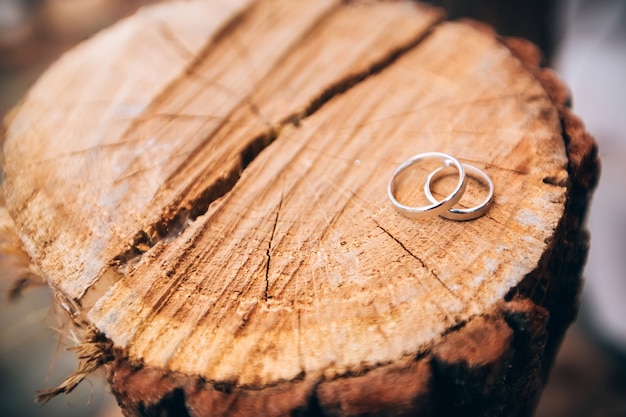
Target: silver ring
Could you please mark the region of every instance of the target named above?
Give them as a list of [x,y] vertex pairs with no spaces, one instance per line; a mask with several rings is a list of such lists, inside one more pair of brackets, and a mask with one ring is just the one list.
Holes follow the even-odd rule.
[[[487,185],[489,190],[487,198],[483,202],[476,206],[465,209],[457,209],[453,208],[439,215],[450,220],[462,221],[473,220],[483,215],[488,209],[493,200],[494,192],[494,183],[485,172],[471,165],[463,164],[463,166],[468,175],[480,180]],[[424,185],[424,191],[429,201],[435,203],[439,201],[433,196],[430,188],[432,183],[443,176],[450,175],[444,171],[446,167],[439,167],[429,174]]]
[[[436,216],[445,213],[455,205],[460,199],[464,193],[466,186],[466,178],[464,169],[461,163],[455,158],[447,154],[438,152],[429,152],[416,155],[399,165],[390,178],[388,185],[388,196],[395,209],[404,216],[413,219],[418,219]],[[425,206],[408,206],[401,203],[395,198],[397,176],[411,166],[426,159],[435,159],[443,161],[444,165],[440,169],[446,168],[453,165],[457,170],[459,174],[459,181],[452,193],[440,201],[434,200],[433,204]]]

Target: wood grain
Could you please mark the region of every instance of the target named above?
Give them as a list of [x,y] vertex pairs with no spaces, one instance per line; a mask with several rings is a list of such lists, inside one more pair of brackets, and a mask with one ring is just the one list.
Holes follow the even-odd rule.
[[[582,131],[564,136],[562,125],[578,123],[564,106],[563,87],[535,66],[533,48],[522,42],[505,44],[487,29],[473,24],[442,22],[441,11],[412,3],[342,4],[334,1],[180,2],[149,8],[71,51],[51,68],[8,119],[5,144],[7,204],[27,251],[73,315],[112,344],[109,380],[127,416],[184,405],[189,415],[250,415],[251,410],[265,410],[266,415],[286,415],[298,409],[343,415],[427,412],[454,415],[458,410],[530,412],[550,363],[551,352],[560,340],[546,341],[546,309],[558,318],[554,334],[562,333],[574,316],[580,272],[587,238],[581,224],[597,173],[594,141]],[[486,215],[469,223],[436,218],[416,221],[397,215],[387,199],[385,186],[394,167],[417,152],[445,151],[488,172],[496,186],[495,204]],[[525,340],[546,363],[518,354],[524,324],[537,323]],[[442,388],[463,377],[469,391],[450,391],[459,402],[441,400]],[[403,187],[402,198],[418,202],[421,187]],[[478,200],[483,190],[471,183],[463,204]],[[524,406],[511,409],[511,392],[524,398]],[[578,158],[588,162],[573,167],[572,146],[579,146]],[[554,247],[568,235],[572,244],[559,253]],[[556,303],[563,286],[570,290]],[[537,379],[526,387],[519,380]],[[574,284],[561,277],[566,270]]]

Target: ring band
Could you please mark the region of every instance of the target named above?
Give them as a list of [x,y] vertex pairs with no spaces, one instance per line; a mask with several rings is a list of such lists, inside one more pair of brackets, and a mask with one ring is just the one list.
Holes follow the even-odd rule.
[[[429,152],[416,155],[404,162],[395,170],[390,179],[388,185],[388,196],[395,209],[404,216],[413,219],[419,219],[441,215],[445,215],[460,199],[464,193],[466,186],[466,178],[465,171],[462,164],[455,158],[447,154],[438,152]],[[452,193],[440,201],[434,199],[429,199],[433,204],[425,206],[410,206],[400,203],[395,197],[397,176],[411,166],[426,159],[435,159],[443,161],[444,165],[434,172],[441,172],[441,170],[450,166],[454,166],[457,170],[459,174],[459,181]]]
[[[468,175],[480,180],[488,186],[489,192],[487,197],[483,202],[476,206],[465,209],[458,209],[452,208],[447,211],[440,214],[440,216],[451,220],[462,221],[473,220],[483,215],[488,209],[493,200],[494,192],[494,183],[485,172],[471,165],[463,164],[463,167]],[[431,184],[439,178],[450,174],[444,171],[446,167],[439,167],[429,174],[424,185],[424,191],[429,201],[435,203],[439,201],[432,195],[431,188]]]

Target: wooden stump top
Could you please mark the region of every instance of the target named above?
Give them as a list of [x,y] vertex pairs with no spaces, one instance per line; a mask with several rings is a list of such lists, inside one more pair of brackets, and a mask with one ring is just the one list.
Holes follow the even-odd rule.
[[[320,381],[329,381],[316,392],[328,404],[368,396],[358,389],[359,375],[369,374],[368,387],[381,387],[393,372],[415,393],[430,383],[430,370],[415,358],[431,353],[450,361],[484,364],[510,353],[514,331],[494,313],[517,292],[530,298],[546,283],[524,280],[545,267],[564,219],[572,182],[561,105],[528,60],[522,60],[489,31],[471,24],[443,22],[441,11],[412,3],[341,4],[331,0],[239,2],[178,1],[146,9],[64,55],[40,80],[6,122],[6,201],[26,248],[70,313],[103,335],[131,368],[118,367],[110,378],[115,392],[143,401],[139,392],[167,390],[144,374],[141,381],[131,379],[139,368],[170,375],[173,389],[184,378],[200,378],[209,388],[185,388],[187,406],[203,409],[220,394],[235,389],[274,398],[287,409],[297,409]],[[393,168],[412,155],[429,151],[447,152],[488,172],[495,184],[495,203],[486,215],[468,223],[440,219],[410,220],[394,212],[385,192]],[[479,200],[484,190],[471,181],[463,205]],[[402,198],[419,202],[422,184],[402,189]],[[400,391],[380,402],[407,402]],[[583,155],[590,156],[593,143],[589,138]],[[486,344],[470,343],[471,334]],[[351,390],[360,394],[335,399]]]

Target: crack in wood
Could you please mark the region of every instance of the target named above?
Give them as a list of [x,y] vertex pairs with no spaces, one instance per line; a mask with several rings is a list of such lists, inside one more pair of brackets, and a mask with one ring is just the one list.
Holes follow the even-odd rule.
[[280,212],[283,202],[283,195],[281,192],[281,197],[277,208],[273,226],[268,244],[268,247],[266,252],[267,260],[265,274],[265,285],[264,300],[266,301],[273,296],[268,296],[269,288],[269,277],[271,261],[271,254],[272,246],[278,222]]
[[[135,237],[134,242],[138,241],[149,246],[137,247],[134,243],[124,252],[114,257],[113,264],[120,266],[140,256],[160,241],[174,238],[184,231],[198,217],[206,213],[212,202],[224,196],[234,188],[244,170],[266,149],[278,138],[278,133],[290,125],[298,127],[302,120],[310,116],[335,97],[346,92],[354,86],[379,73],[424,41],[441,21],[436,19],[428,29],[411,41],[392,50],[376,62],[360,72],[339,80],[326,87],[317,97],[312,99],[310,103],[303,112],[295,113],[286,117],[274,127],[263,117],[268,127],[267,131],[252,141],[241,153],[239,170],[234,170],[214,184],[207,188],[195,201],[173,213],[165,213],[161,217],[161,221],[145,230],[139,231]],[[262,113],[256,104],[252,103],[247,96],[242,99],[254,115],[262,117]],[[201,77],[194,69],[202,61],[199,57],[188,69],[187,73]],[[142,239],[146,234],[150,239]],[[235,29],[231,26],[230,31]]]
[[112,264],[119,268],[135,258],[139,257],[149,250],[159,242],[173,239],[179,235],[194,221],[201,215],[205,213],[213,202],[222,197],[233,188],[240,176],[240,171],[231,171],[207,188],[193,204],[192,206],[180,210],[168,216],[163,216],[161,221],[144,230],[140,230],[134,237],[133,242],[127,250],[113,258]]
[[377,227],[380,229],[398,244],[403,250],[420,263],[423,268],[429,271],[430,274],[451,294],[454,298],[458,298],[458,295],[453,292],[440,278],[433,270],[428,267],[421,258],[416,255],[411,251],[398,239],[394,236],[387,230],[375,221]]
[[291,115],[284,119],[283,124],[290,123],[294,124],[294,126],[298,126],[301,120],[310,116],[316,112],[333,98],[338,95],[343,94],[354,86],[379,73],[389,67],[401,57],[416,47],[432,34],[435,28],[441,21],[436,21],[431,26],[412,41],[405,45],[402,45],[392,50],[378,62],[373,63],[369,68],[362,72],[354,74],[330,86],[325,90],[316,98],[312,100],[307,108],[300,114]]
[[425,264],[422,259],[421,259],[412,252],[399,240],[394,236],[387,230],[375,221],[377,227],[380,229],[399,245],[403,250],[420,263],[422,267],[426,269],[427,268]]

